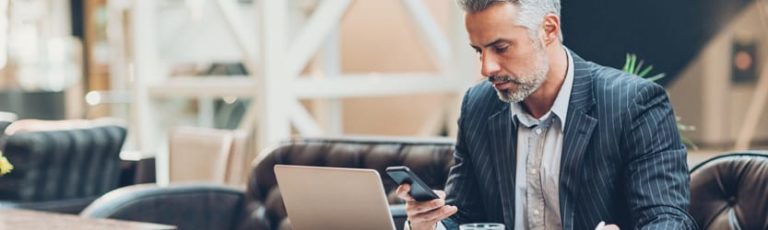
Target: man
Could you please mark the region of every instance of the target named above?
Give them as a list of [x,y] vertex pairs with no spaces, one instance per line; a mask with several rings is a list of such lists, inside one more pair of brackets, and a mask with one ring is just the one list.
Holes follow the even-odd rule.
[[644,79],[586,61],[562,45],[559,0],[459,0],[466,13],[465,22],[472,47],[477,51],[482,66],[481,74],[489,79],[469,89],[463,99],[455,155],[455,164],[451,169],[446,188],[447,197],[425,202],[416,202],[408,195],[409,185],[398,188],[398,195],[406,201],[409,228],[416,230],[444,227],[455,230],[459,224],[477,222],[504,223],[507,229],[594,229],[601,221],[625,229],[695,229],[696,225],[687,212],[689,197],[689,182],[685,149],[678,135],[674,114],[663,88]]

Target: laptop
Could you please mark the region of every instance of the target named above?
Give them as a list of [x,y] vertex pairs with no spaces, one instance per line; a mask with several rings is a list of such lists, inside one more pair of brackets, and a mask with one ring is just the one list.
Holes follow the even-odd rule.
[[298,230],[324,229],[353,230],[365,229],[372,230],[394,230],[395,226],[389,210],[389,206],[379,173],[371,169],[360,169],[320,167],[275,165],[274,169],[279,187],[292,228]]

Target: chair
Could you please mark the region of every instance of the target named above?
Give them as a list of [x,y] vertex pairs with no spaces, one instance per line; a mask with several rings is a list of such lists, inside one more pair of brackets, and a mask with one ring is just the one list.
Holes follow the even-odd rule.
[[233,229],[233,224],[237,223],[236,218],[240,218],[240,211],[245,203],[243,191],[217,184],[201,184],[177,184],[165,187],[159,187],[153,184],[134,185],[122,188],[109,193],[100,198],[82,212],[81,216],[96,218],[109,218],[127,220],[138,220],[145,222],[163,223],[175,226],[179,229]]
[[[391,204],[398,204],[402,203],[393,192],[397,185],[387,177],[384,171],[388,166],[404,165],[409,167],[434,189],[443,189],[449,169],[452,165],[453,141],[446,139],[409,139],[371,138],[317,138],[295,139],[285,142],[263,154],[253,165],[246,190],[241,192],[244,199],[237,205],[221,203],[219,208],[236,211],[224,214],[237,216],[231,224],[222,222],[215,226],[209,225],[202,216],[211,215],[219,215],[205,210],[192,211],[189,209],[202,209],[209,200],[175,195],[145,199],[121,198],[131,193],[122,191],[138,187],[134,186],[119,189],[104,196],[87,208],[81,215],[84,216],[153,222],[164,224],[176,224],[174,218],[160,213],[139,211],[156,207],[167,207],[165,213],[192,213],[186,217],[188,229],[290,229],[290,224],[286,217],[286,213],[273,170],[275,164],[363,168],[375,169],[381,174],[383,183]],[[166,187],[152,186],[142,186],[133,192],[160,194],[168,194],[179,185],[171,185]],[[401,229],[405,218],[402,206],[393,205],[392,211],[397,226]],[[183,185],[194,186],[194,190],[207,191],[215,198],[221,191],[206,185]],[[121,207],[128,207],[133,214],[114,215],[109,213],[127,213]]]
[[207,182],[239,186],[245,184],[246,165],[242,162],[250,162],[245,150],[246,133],[241,131],[222,130],[203,128],[184,127],[175,129],[171,132],[169,158],[170,182]]
[[[98,197],[119,186],[120,160],[119,155],[126,136],[126,129],[120,125],[95,122],[88,126],[73,126],[63,125],[68,121],[35,121],[23,120],[12,123],[6,130],[7,135],[2,137],[4,142],[3,153],[14,166],[14,171],[0,178],[0,208],[21,208],[68,213],[78,213],[85,207]],[[49,127],[40,126],[42,123],[57,124]],[[24,126],[34,122],[34,126]]]
[[690,213],[702,229],[768,229],[768,152],[754,152],[734,152],[715,157],[699,164],[691,170],[691,192]]

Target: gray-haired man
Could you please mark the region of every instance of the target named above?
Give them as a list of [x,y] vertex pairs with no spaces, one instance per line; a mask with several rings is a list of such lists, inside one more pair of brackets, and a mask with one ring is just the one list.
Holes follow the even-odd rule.
[[441,221],[446,228],[455,229],[459,224],[477,222],[503,222],[508,229],[594,229],[601,221],[626,229],[696,229],[696,224],[687,212],[689,197],[689,180],[686,159],[687,152],[678,135],[673,112],[664,89],[656,84],[614,69],[587,62],[562,45],[559,0],[459,0],[466,13],[465,21],[472,47],[477,51],[482,67],[481,74],[489,79],[467,91],[462,104],[455,158],[446,186],[447,197],[426,202],[417,202],[408,196],[409,186],[401,186],[397,192],[405,201],[411,229],[434,229]]

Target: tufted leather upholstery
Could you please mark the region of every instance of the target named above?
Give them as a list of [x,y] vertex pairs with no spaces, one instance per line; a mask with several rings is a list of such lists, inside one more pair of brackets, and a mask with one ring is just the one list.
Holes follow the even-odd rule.
[[724,154],[706,161],[693,168],[691,172],[691,195],[690,212],[702,229],[768,229],[768,152],[744,152]]
[[14,207],[71,213],[77,213],[97,197],[117,187],[119,182],[120,164],[119,154],[126,135],[126,130],[122,126],[112,125],[104,125],[86,128],[24,132],[18,132],[4,138],[3,154],[14,164],[14,171],[0,178],[0,207]]
[[207,229],[232,229],[235,218],[239,218],[244,202],[243,191],[218,185],[200,184],[177,184],[172,186],[160,187],[153,184],[142,184],[129,186],[115,190],[101,197],[79,215],[86,217],[99,218],[109,218],[134,221],[148,222],[173,225],[180,229],[188,230]]
[[[389,166],[404,165],[409,167],[434,189],[443,189],[452,160],[453,142],[447,139],[398,139],[376,138],[311,138],[307,139],[295,139],[285,142],[261,155],[252,169],[246,191],[242,193],[243,199],[240,203],[231,202],[237,199],[222,198],[220,189],[208,186],[200,187],[190,187],[181,190],[195,190],[197,195],[185,195],[181,192],[173,192],[177,184],[166,187],[144,187],[140,189],[131,189],[138,186],[132,186],[111,192],[87,208],[82,214],[84,216],[113,218],[178,225],[183,229],[240,229],[257,230],[290,229],[282,199],[278,188],[273,170],[275,164],[343,167],[376,169],[380,172],[385,189],[389,194],[391,203],[402,203],[396,197],[393,190],[398,186],[383,172]],[[221,216],[226,219],[231,215],[238,215],[232,223],[220,222],[213,223],[203,220],[211,216]],[[405,217],[402,208],[395,206],[394,210],[396,226],[401,227]],[[138,195],[131,199],[129,191],[150,195]],[[159,208],[165,211],[144,211],[153,208]],[[190,225],[180,220],[184,220],[198,224]],[[112,193],[124,194],[119,196]]]
[[[365,138],[350,138],[346,139],[298,139],[292,140],[277,147],[264,156],[252,170],[246,193],[246,215],[253,216],[264,216],[260,218],[245,218],[239,229],[289,229],[289,224],[286,220],[286,213],[275,177],[273,169],[275,164],[341,167],[358,168],[368,168],[377,170],[380,174],[391,204],[402,203],[393,192],[397,185],[385,174],[385,169],[390,166],[403,165],[410,168],[434,189],[443,189],[446,181],[449,170],[452,165],[453,141],[448,139],[432,139],[428,140],[408,139]],[[399,227],[404,219],[396,219]],[[266,215],[255,215],[262,212]]]

